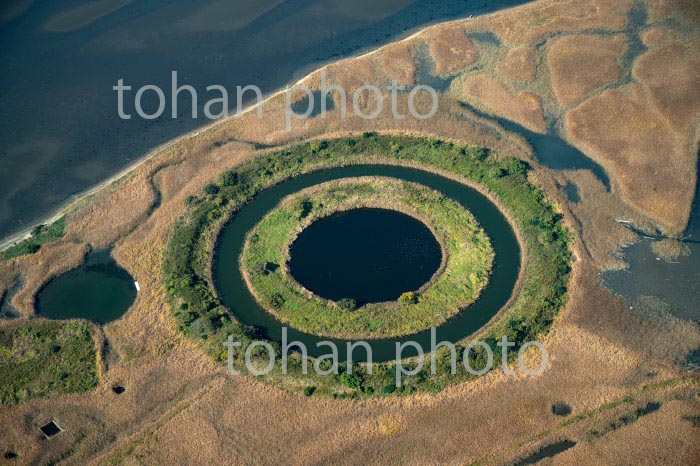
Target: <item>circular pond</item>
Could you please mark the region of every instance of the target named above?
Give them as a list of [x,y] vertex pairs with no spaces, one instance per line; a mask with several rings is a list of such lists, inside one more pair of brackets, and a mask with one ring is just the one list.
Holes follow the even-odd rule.
[[373,208],[362,208],[337,213],[317,221],[304,229],[290,248],[289,268],[292,275],[300,284],[320,297],[336,301],[346,298],[354,299],[358,305],[369,303],[396,300],[404,292],[417,290],[431,278],[440,266],[442,259],[440,244],[427,226],[409,215],[393,210]]
[[[370,164],[323,169],[288,179],[263,191],[240,209],[223,229],[216,247],[213,275],[220,299],[235,315],[242,324],[255,327],[260,335],[276,341],[281,341],[283,324],[257,302],[247,285],[239,265],[239,259],[245,245],[247,233],[286,196],[317,184],[350,177],[376,176],[395,178],[423,185],[440,192],[472,212],[491,240],[495,256],[489,283],[483,290],[479,298],[470,307],[436,328],[437,341],[447,341],[456,342],[472,334],[486,324],[509,300],[518,277],[520,266],[520,248],[514,232],[506,218],[495,205],[480,192],[461,183],[427,171],[401,166]],[[395,356],[395,343],[411,340],[426,348],[430,347],[431,333],[429,329],[405,337],[370,340],[374,362],[389,361]],[[346,344],[349,340],[321,337],[287,327],[288,341],[302,341],[307,346],[309,355],[315,357],[326,354],[325,348],[316,344],[323,341],[333,342],[338,347],[338,355],[341,360],[346,358]],[[403,354],[409,355],[408,348]]]
[[37,297],[37,309],[40,316],[52,319],[69,319],[78,318],[87,319],[100,324],[105,324],[120,318],[132,304],[136,296],[136,291],[133,279],[126,271],[118,266],[107,250],[93,252],[88,255],[83,265],[59,276],[49,282],[39,293]]

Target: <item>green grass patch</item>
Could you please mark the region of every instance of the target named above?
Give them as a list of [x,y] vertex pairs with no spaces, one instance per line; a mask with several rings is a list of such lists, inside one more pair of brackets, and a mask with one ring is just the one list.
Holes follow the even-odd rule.
[[[456,178],[478,184],[502,205],[518,228],[526,255],[523,265],[523,280],[517,297],[496,322],[482,330],[477,337],[493,347],[495,360],[500,361],[500,348],[494,344],[504,335],[516,345],[508,353],[513,357],[522,343],[540,338],[548,331],[566,301],[571,259],[570,247],[571,237],[558,212],[542,191],[528,180],[528,166],[520,160],[479,147],[458,145],[435,139],[365,133],[361,136],[326,140],[322,146],[316,141],[267,154],[223,174],[217,179],[217,188],[187,201],[188,210],[175,227],[168,247],[164,253],[164,273],[168,295],[177,327],[201,346],[217,361],[226,361],[227,351],[222,344],[229,335],[243,344],[234,354],[236,367],[242,368],[246,346],[258,338],[254,329],[247,328],[235,320],[235,308],[229,311],[218,299],[209,282],[210,254],[220,227],[257,193],[286,179],[320,169],[355,164],[405,164],[448,173]],[[403,386],[387,393],[386,387],[394,382],[394,367],[390,364],[374,364],[374,373],[368,374],[362,366],[353,370],[360,375],[359,387],[349,387],[342,382],[343,366],[339,374],[319,375],[313,371],[302,375],[300,357],[291,356],[287,374],[281,374],[278,354],[276,368],[265,378],[269,382],[300,393],[305,385],[317,386],[317,393],[343,398],[389,395],[406,395],[418,392],[434,392],[448,385],[474,378],[460,365],[457,374],[448,374],[449,352],[438,350],[436,374],[432,374],[429,360],[421,371],[405,380]],[[481,356],[475,351],[468,355],[474,368],[479,368]],[[462,358],[464,346],[459,345],[458,361]]]
[[0,328],[0,402],[5,403],[15,403],[27,399],[55,394],[87,391],[96,387],[98,382],[97,355],[91,327],[86,323],[78,321],[43,321],[9,325]]
[[[441,324],[473,303],[487,282],[493,259],[493,251],[489,239],[472,214],[457,203],[438,192],[417,184],[389,178],[370,177],[341,180],[324,183],[302,191],[285,199],[250,232],[243,253],[242,264],[249,283],[260,303],[285,323],[306,332],[329,337],[365,339],[406,335]],[[441,244],[445,257],[443,270],[410,299],[404,299],[391,302],[367,304],[358,308],[318,297],[303,289],[292,277],[287,267],[290,245],[302,230],[314,222],[338,212],[363,207],[371,207],[397,210],[419,219],[431,229]]]
[[66,218],[63,216],[54,222],[48,225],[40,225],[34,228],[30,237],[8,248],[0,253],[0,260],[7,260],[13,258],[38,252],[43,244],[54,241],[64,236],[66,224]]

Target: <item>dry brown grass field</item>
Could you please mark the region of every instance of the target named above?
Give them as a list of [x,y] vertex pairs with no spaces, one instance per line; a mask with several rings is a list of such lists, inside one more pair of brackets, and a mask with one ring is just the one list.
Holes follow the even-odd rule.
[[[16,450],[22,457],[7,464],[455,464],[509,464],[559,440],[573,440],[577,445],[541,464],[697,464],[700,459],[700,428],[690,421],[700,415],[700,381],[677,364],[677,360],[700,344],[698,325],[671,318],[650,319],[634,312],[600,283],[600,270],[625,266],[615,253],[634,236],[615,221],[620,218],[678,235],[688,222],[695,185],[700,123],[700,16],[695,1],[640,1],[648,20],[635,31],[628,29],[633,0],[541,0],[486,16],[432,26],[408,38],[365,55],[324,66],[329,83],[343,85],[350,94],[362,84],[415,83],[417,51],[427,45],[439,74],[453,76],[452,84],[440,97],[438,113],[431,119],[392,119],[388,104],[378,119],[340,118],[338,106],[325,117],[294,121],[291,131],[285,131],[284,94],[274,95],[264,103],[262,120],[253,112],[226,120],[157,152],[126,176],[69,208],[67,235],[36,253],[0,263],[0,296],[19,274],[26,284],[11,302],[25,317],[33,315],[36,293],[50,278],[78,265],[89,249],[115,244],[114,257],[142,286],[135,302],[123,318],[104,326],[104,371],[98,388],[92,392],[37,399],[0,407],[0,448]],[[533,179],[559,205],[576,237],[569,301],[544,341],[551,356],[543,375],[506,377],[499,371],[433,395],[353,401],[287,393],[246,376],[232,376],[174,328],[161,273],[164,250],[175,222],[183,213],[187,196],[199,194],[218,174],[275,147],[366,130],[427,135],[483,146],[527,160],[533,167]],[[612,181],[611,193],[588,170],[553,171],[541,165],[526,140],[459,106],[462,98],[481,110],[514,120],[536,132],[546,132],[549,125],[604,167]],[[647,47],[626,66],[620,59],[631,34],[641,34]],[[55,418],[66,431],[48,441],[41,438],[38,426]],[[488,30],[500,38],[500,45],[486,44],[468,35]],[[574,412],[566,418],[553,415],[552,403],[569,403]],[[562,189],[569,181],[578,185],[580,201],[571,203]],[[320,83],[318,70],[302,80],[312,87]],[[647,403],[660,403],[658,411],[637,415]],[[112,392],[114,384],[127,388],[121,396]],[[399,101],[399,111],[408,114],[405,102]],[[430,102],[418,101],[417,108],[427,108]]]
[[569,35],[553,41],[550,46],[547,56],[554,93],[561,103],[566,106],[570,106],[578,102],[590,92],[604,85],[618,81],[622,76],[622,68],[619,62],[622,54],[625,50],[626,40],[623,35],[616,35],[609,37],[605,37],[590,35]]
[[435,73],[438,75],[444,75],[451,74],[473,64],[479,56],[479,50],[474,43],[465,33],[462,26],[458,24],[449,27],[437,28],[428,36],[430,41],[430,52],[435,64]]
[[506,57],[501,61],[497,67],[497,72],[504,77],[513,81],[527,82],[531,82],[535,80],[537,68],[536,59],[536,55],[534,49],[524,46],[511,49]]
[[464,85],[464,96],[467,101],[479,101],[486,111],[502,116],[538,133],[545,133],[547,129],[540,97],[532,91],[511,92],[497,77],[481,74],[469,78]]

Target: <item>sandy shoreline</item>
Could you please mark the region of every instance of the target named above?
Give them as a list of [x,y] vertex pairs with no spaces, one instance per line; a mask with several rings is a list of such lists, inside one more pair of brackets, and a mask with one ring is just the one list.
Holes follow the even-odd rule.
[[68,212],[77,202],[98,192],[115,182],[129,175],[144,163],[158,154],[163,150],[168,148],[189,137],[194,136],[204,131],[212,128],[216,125],[224,122],[227,119],[222,119],[213,122],[198,129],[188,132],[150,150],[144,155],[114,175],[106,179],[89,189],[80,193],[73,195],[67,200],[50,216],[41,221],[39,221],[20,231],[4,238],[0,242],[0,252],[23,240],[29,238],[33,229],[39,225],[52,223]]

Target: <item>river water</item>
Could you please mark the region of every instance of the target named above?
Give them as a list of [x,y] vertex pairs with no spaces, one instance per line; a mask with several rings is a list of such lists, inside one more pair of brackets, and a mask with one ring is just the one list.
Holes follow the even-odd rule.
[[[312,65],[339,58],[392,41],[416,27],[440,20],[482,14],[517,4],[524,0],[388,0],[378,1],[358,0],[136,0],[56,0],[40,2],[12,0],[0,4],[0,142],[0,238],[29,227],[78,194],[121,170],[158,145],[207,123],[208,119],[192,119],[188,94],[181,93],[177,118],[171,120],[169,104],[162,117],[151,121],[136,117],[126,121],[118,117],[116,92],[112,88],[119,78],[132,87],[131,106],[136,89],[150,83],[170,92],[172,70],[178,71],[179,84],[190,84],[198,91],[200,116],[205,102],[219,94],[208,94],[205,87],[219,83],[232,93],[238,85],[257,85],[265,94],[286,85]],[[147,99],[155,94],[144,94],[144,110],[153,110],[154,102]]]

